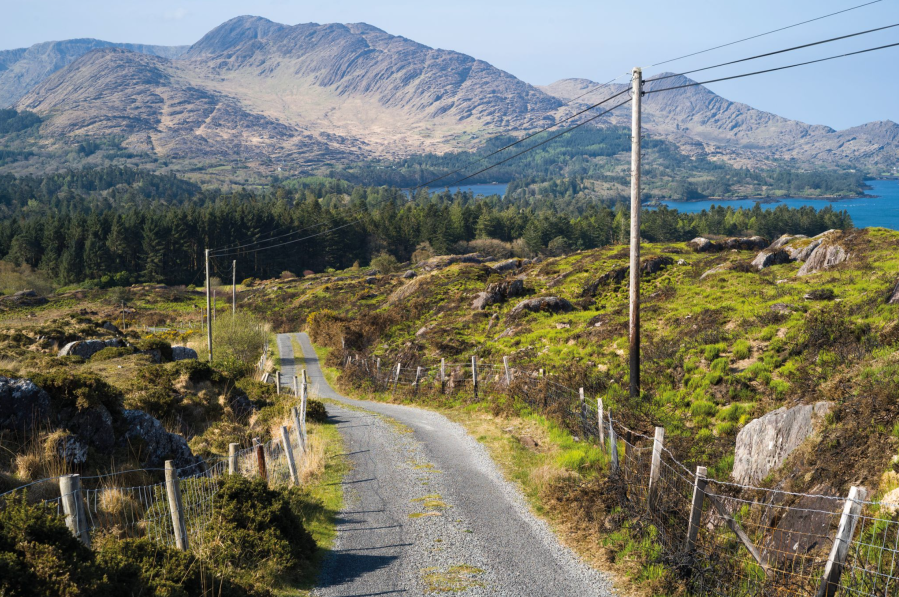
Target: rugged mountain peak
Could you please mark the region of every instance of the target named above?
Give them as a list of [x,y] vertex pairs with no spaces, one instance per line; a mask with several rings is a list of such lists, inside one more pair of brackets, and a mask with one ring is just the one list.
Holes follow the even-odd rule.
[[192,46],[184,56],[184,58],[191,59],[220,54],[230,51],[248,42],[265,38],[290,27],[276,23],[262,17],[245,15],[233,18],[212,30]]

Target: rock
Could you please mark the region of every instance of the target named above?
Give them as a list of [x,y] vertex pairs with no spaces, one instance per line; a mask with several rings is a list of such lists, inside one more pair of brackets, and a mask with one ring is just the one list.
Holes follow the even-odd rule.
[[430,272],[446,268],[452,265],[460,263],[480,264],[491,260],[490,257],[477,253],[462,255],[446,255],[433,257],[421,263],[421,266],[425,271]]
[[57,421],[60,426],[71,432],[82,441],[101,452],[107,452],[115,446],[115,432],[113,426],[113,417],[105,406],[99,404],[82,409],[66,408],[57,413]]
[[499,263],[493,266],[493,269],[500,273],[506,272],[519,269],[523,265],[521,259],[513,258]]
[[731,238],[725,240],[724,245],[727,249],[736,250],[758,250],[765,249],[769,244],[768,240],[760,236]]
[[804,235],[792,235],[784,234],[767,248],[771,250],[776,250],[782,248],[786,245],[794,241],[794,240],[805,239],[808,237]]
[[704,279],[707,277],[717,273],[720,273],[729,269],[729,263],[724,263],[706,271],[700,276],[700,280]]
[[380,271],[376,269],[374,269],[367,271],[364,276],[376,276],[380,274]]
[[65,431],[57,431],[47,437],[44,443],[44,452],[46,456],[55,456],[60,458],[70,465],[80,465],[86,462],[88,454],[88,446],[78,438]]
[[74,341],[67,344],[59,351],[57,356],[61,357],[66,356],[80,356],[86,360],[101,350],[108,347],[116,347],[121,348],[126,346],[125,342],[117,338],[104,341],[100,340]]
[[688,265],[688,263],[687,261],[683,259],[680,259],[676,262],[678,266],[684,266]]
[[776,303],[771,305],[770,310],[774,312],[785,313],[790,313],[793,311],[792,307],[786,304],[782,303]]
[[792,260],[789,253],[786,250],[780,249],[773,250],[767,249],[758,254],[751,264],[754,267],[760,271],[768,267],[791,262]]
[[629,266],[624,266],[612,270],[603,274],[596,280],[586,285],[582,291],[582,297],[595,296],[599,288],[623,282],[628,276],[629,270]]
[[118,447],[129,447],[131,451],[145,467],[162,467],[166,460],[173,460],[176,467],[185,467],[198,463],[199,459],[193,455],[186,441],[182,436],[167,432],[161,422],[147,413],[137,410],[125,410],[121,412],[128,429],[118,439]]
[[743,484],[755,484],[762,480],[773,470],[779,467],[794,450],[814,432],[816,424],[833,408],[833,402],[819,402],[811,405],[803,405],[788,409],[784,407],[771,412],[748,423],[737,435],[733,470],[732,475],[735,482]]
[[372,277],[368,277],[365,279],[365,283],[368,284],[372,284],[376,283],[377,279],[378,278]]
[[414,271],[412,270],[407,270],[402,276],[403,279],[410,279],[415,277],[416,275]]
[[117,335],[122,335],[122,332],[112,322],[106,321],[102,324],[102,328],[113,333]]
[[814,250],[800,269],[798,275],[803,276],[832,268],[848,259],[849,255],[842,246],[834,244],[832,245],[821,244]]
[[421,337],[425,335],[431,328],[432,327],[428,325],[424,325],[426,326],[423,326],[416,332],[415,336],[417,337]]
[[791,258],[795,261],[799,261],[806,262],[810,256],[822,243],[822,239],[814,239],[806,244],[801,244],[797,246],[788,246],[786,248]]
[[529,436],[522,436],[519,440],[521,445],[529,449],[535,449],[539,447],[538,442],[533,438]]
[[472,304],[472,308],[476,310],[482,310],[490,305],[500,303],[510,298],[524,295],[524,284],[522,279],[516,279],[495,283],[489,284],[484,292],[478,293]]
[[829,288],[818,288],[820,289],[815,289],[808,293],[804,295],[804,300],[833,300],[836,296],[834,291]]
[[881,512],[884,512],[890,515],[895,515],[899,510],[899,488],[895,488],[883,496],[880,501],[881,505]]
[[898,280],[896,286],[895,286],[891,295],[887,301],[887,304],[899,304],[899,282]]
[[672,258],[665,256],[659,256],[643,260],[640,265],[640,270],[642,274],[655,274],[674,264],[674,260]]
[[183,346],[172,346],[172,361],[191,360],[197,360],[198,356],[197,352],[191,348]]
[[555,313],[572,311],[574,308],[569,301],[558,297],[540,297],[525,300],[517,304],[510,313],[510,316],[515,317],[521,314],[525,311],[536,312],[546,311]]
[[697,237],[687,243],[687,247],[698,253],[718,251],[720,247],[708,239],[701,237]]
[[24,433],[28,433],[45,425],[49,419],[51,400],[48,394],[28,379],[20,379],[0,377],[0,429]]
[[766,526],[777,526],[762,544],[763,552],[762,557],[781,566],[792,560],[806,561],[809,552],[815,550],[826,555],[830,548],[830,544],[821,542],[821,538],[832,534],[831,526],[834,516],[835,500],[825,496],[839,494],[834,488],[824,485],[817,485],[808,489],[808,495],[802,497],[787,509],[771,508]]
[[231,397],[229,401],[229,406],[237,417],[242,419],[250,416],[257,410],[255,404],[244,394],[238,394],[238,395]]
[[40,296],[33,290],[22,290],[8,296],[0,297],[0,300],[13,303],[18,306],[39,306],[47,303],[49,301],[44,297]]

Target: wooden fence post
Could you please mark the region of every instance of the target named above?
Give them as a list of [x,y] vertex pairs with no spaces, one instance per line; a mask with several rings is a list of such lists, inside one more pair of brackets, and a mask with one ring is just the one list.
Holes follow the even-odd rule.
[[276,393],[279,394],[281,393],[281,372],[277,371],[275,374]]
[[299,377],[295,375],[293,377],[293,383],[294,397],[299,397]]
[[376,381],[380,381],[380,371],[381,359],[377,357],[376,362],[376,368],[375,377]]
[[91,539],[87,526],[80,477],[76,473],[59,477],[59,484],[62,504],[65,515],[66,524],[76,538],[82,541],[86,546],[90,547]]
[[655,503],[655,494],[658,490],[658,482],[660,473],[661,457],[664,442],[665,430],[663,427],[655,427],[655,431],[651,462],[651,466],[648,490],[648,506],[651,512],[654,507]]
[[306,414],[308,403],[308,392],[306,384],[304,383],[304,390],[301,396],[301,401],[299,409],[299,416],[300,428],[303,438],[302,443],[305,450],[307,436],[306,429]]
[[421,369],[423,369],[419,366],[418,368],[417,366],[415,378],[413,385],[415,389],[416,393],[417,392],[419,384],[419,382],[421,374]]
[[393,387],[393,391],[395,392],[398,384],[401,368],[401,363],[398,362],[396,367],[395,378]]
[[610,442],[611,470],[612,473],[619,473],[619,457],[616,433],[612,424],[611,413],[609,413],[610,436],[609,434]]
[[441,386],[441,392],[445,391],[446,378],[445,367],[445,358],[441,358],[440,372]]
[[180,487],[180,482],[173,461],[167,460],[164,465],[165,469],[165,483],[168,501],[173,527],[176,546],[179,550],[186,551],[189,549],[189,545]]
[[472,356],[471,363],[472,370],[473,390],[473,395],[475,400],[479,399],[478,398],[478,381],[477,360],[477,356]]
[[697,466],[695,477],[694,491],[691,506],[686,545],[686,550],[688,554],[694,551],[701,521],[702,510],[707,482],[707,468],[703,466]]
[[866,488],[853,486],[847,496],[832,548],[825,567],[821,583],[817,592],[817,597],[831,597],[837,593],[843,566],[846,560],[856,525],[862,509],[862,502],[866,499]]
[[299,485],[299,479],[296,465],[290,441],[287,427],[283,425],[281,427],[281,434],[289,471],[293,485]]
[[603,403],[601,397],[597,397],[597,403],[598,419],[597,417],[599,432],[599,441],[601,446],[605,446],[605,435],[604,422]]
[[511,372],[509,367],[509,363],[508,356],[503,356],[503,362],[505,374],[505,380],[507,386],[511,385]]
[[229,454],[228,458],[229,474],[237,474],[239,470],[238,467],[238,454],[239,443],[229,443]]
[[254,439],[257,462],[257,466],[259,475],[262,479],[267,481],[267,474],[265,452],[263,444],[258,439]]
[[297,436],[297,440],[301,448],[304,453],[306,452],[306,446],[305,439],[297,407],[291,407],[291,417],[294,425],[295,433]]
[[586,426],[587,420],[587,411],[585,399],[584,391],[583,387],[579,387],[579,401],[582,419],[584,426]]

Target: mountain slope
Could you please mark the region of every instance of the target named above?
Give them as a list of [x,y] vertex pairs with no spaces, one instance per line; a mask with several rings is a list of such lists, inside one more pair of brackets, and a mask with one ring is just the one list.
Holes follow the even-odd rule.
[[168,58],[175,58],[186,50],[187,46],[159,46],[123,43],[115,43],[92,39],[74,39],[62,41],[39,43],[28,48],[0,51],[0,108],[12,105],[50,75],[92,50],[110,47],[124,48],[135,52]]

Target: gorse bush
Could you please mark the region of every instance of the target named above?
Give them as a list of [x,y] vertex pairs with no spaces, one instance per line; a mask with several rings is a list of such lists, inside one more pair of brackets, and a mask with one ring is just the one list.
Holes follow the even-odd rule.
[[69,370],[54,369],[44,373],[36,373],[29,375],[32,381],[49,394],[56,409],[69,408],[74,407],[80,410],[103,404],[110,412],[116,413],[120,408],[122,397],[119,391],[99,377],[91,373],[74,372]]
[[219,317],[212,327],[215,364],[216,368],[226,371],[234,377],[241,377],[250,373],[259,358],[268,333],[266,328],[261,321],[251,314],[246,312],[239,312],[234,315],[228,313]]

